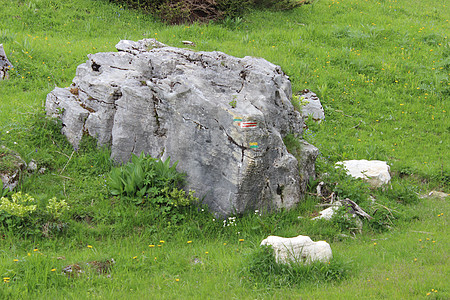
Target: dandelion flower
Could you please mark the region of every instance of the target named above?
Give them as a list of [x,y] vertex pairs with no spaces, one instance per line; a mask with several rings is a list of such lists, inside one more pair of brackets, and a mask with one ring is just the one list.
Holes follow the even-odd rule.
[[51,268],[51,272],[55,272],[56,270],[54,267],[52,270]]
[[227,243],[223,243],[224,246],[228,244]]
[[181,280],[177,278],[177,279],[174,280],[177,282],[179,282]]
[[429,296],[431,293],[429,292],[425,295]]
[[153,245],[149,245],[150,248],[152,248],[156,246],[152,244]]
[[87,245],[88,248],[92,248],[92,246],[91,245]]
[[162,244],[166,242],[164,240],[160,240],[161,245]]
[[243,242],[245,240],[243,239],[239,239],[239,242]]
[[36,247],[33,251],[35,252],[39,251]]
[[209,252],[205,252],[205,254],[209,254]]
[[137,257],[138,256],[134,256],[133,259],[136,259]]
[[378,244],[375,242],[374,245],[375,246]]
[[17,259],[12,260],[15,262],[16,262],[20,261]]
[[187,241],[188,244],[192,243],[192,241]]

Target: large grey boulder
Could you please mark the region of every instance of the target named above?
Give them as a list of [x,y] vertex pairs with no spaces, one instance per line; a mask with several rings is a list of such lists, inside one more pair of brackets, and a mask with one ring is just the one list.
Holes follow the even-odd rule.
[[143,151],[147,154],[164,159],[170,156],[172,161],[179,161],[178,168],[187,173],[188,188],[196,191],[198,196],[214,211],[222,215],[242,212],[248,209],[269,209],[293,206],[303,197],[308,179],[314,176],[314,163],[318,152],[316,148],[303,141],[303,157],[300,162],[288,152],[282,138],[290,132],[301,138],[303,121],[299,112],[295,111],[290,101],[292,96],[290,81],[280,68],[261,58],[248,57],[238,58],[219,52],[196,52],[167,46],[152,39],[137,41],[121,41],[116,46],[119,52],[90,54],[87,62],[78,66],[72,86],[68,88],[56,88],[47,96],[46,107],[47,113],[62,120],[64,133],[76,149],[83,135],[88,134],[97,138],[99,145],[111,145],[113,159],[122,162],[128,161],[132,153],[138,154]]

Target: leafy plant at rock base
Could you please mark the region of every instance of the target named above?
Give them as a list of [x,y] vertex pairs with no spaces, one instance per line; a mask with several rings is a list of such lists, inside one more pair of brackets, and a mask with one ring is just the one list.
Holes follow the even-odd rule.
[[180,173],[176,170],[177,162],[170,166],[170,157],[164,161],[147,156],[142,152],[140,156],[132,155],[131,162],[119,167],[113,168],[109,175],[108,181],[109,190],[112,195],[121,196],[125,200],[132,202],[136,205],[153,206],[165,217],[170,215],[172,223],[176,223],[185,217],[181,213],[175,213],[180,208],[188,206],[199,200],[193,196],[194,192],[190,191],[187,193],[180,188],[184,185],[185,173]]
[[302,111],[302,107],[309,103],[309,101],[305,100],[305,97],[303,96],[297,95],[293,95],[291,101],[291,102],[296,110],[300,112]]
[[111,194],[114,195],[132,197],[143,197],[149,193],[151,188],[163,189],[163,188],[167,187],[171,189],[181,187],[184,183],[185,174],[176,171],[177,161],[170,167],[170,157],[164,161],[147,156],[146,157],[142,152],[140,156],[132,155],[131,162],[119,167],[112,169],[109,175],[108,182]]

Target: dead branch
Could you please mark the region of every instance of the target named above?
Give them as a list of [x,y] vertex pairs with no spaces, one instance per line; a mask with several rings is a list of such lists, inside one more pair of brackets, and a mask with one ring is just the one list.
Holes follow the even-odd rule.
[[64,167],[63,168],[60,173],[60,176],[62,174],[72,158],[74,153],[76,152],[74,151],[73,151]]
[[347,198],[343,200],[339,200],[341,203],[346,205],[352,208],[353,212],[358,215],[362,217],[370,220],[374,218],[368,214],[363,210],[353,201],[348,198]]

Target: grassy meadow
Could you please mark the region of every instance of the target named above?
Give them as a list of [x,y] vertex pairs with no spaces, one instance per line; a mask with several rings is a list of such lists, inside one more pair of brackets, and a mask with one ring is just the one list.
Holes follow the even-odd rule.
[[[57,229],[41,215],[34,216],[26,223],[14,223],[0,211],[0,299],[93,299],[102,298],[147,299],[151,297],[166,299],[320,299],[450,299],[449,219],[449,199],[418,198],[434,189],[449,193],[450,169],[450,40],[450,4],[440,0],[319,0],[289,11],[250,11],[244,18],[224,23],[168,26],[149,16],[102,0],[0,0],[0,42],[13,66],[9,80],[0,81],[0,144],[17,151],[26,162],[33,160],[47,171],[26,173],[16,190],[31,195],[39,208],[45,208],[51,198],[64,199],[70,207]],[[326,119],[320,124],[310,123],[303,137],[320,149],[317,165],[318,175],[328,173],[327,182],[341,197],[349,197],[375,217],[373,221],[365,222],[361,234],[354,232],[353,224],[344,218],[336,218],[329,222],[309,220],[322,208],[316,206],[319,200],[310,195],[295,209],[268,214],[253,212],[232,219],[218,220],[204,208],[191,206],[176,212],[176,221],[165,219],[152,208],[128,202],[109,193],[106,179],[113,166],[107,148],[97,149],[94,141],[87,139],[76,153],[60,133],[58,125],[44,117],[45,97],[55,86],[66,87],[70,85],[78,65],[85,62],[89,53],[116,51],[114,46],[122,39],[138,40],[143,38],[155,38],[171,46],[184,47],[182,40],[195,41],[195,51],[221,51],[238,57],[257,56],[281,66],[292,82],[293,92],[309,89],[317,93],[325,110]],[[293,237],[301,234],[330,243],[334,257],[330,264],[279,270],[259,249],[260,241],[270,235]],[[386,190],[370,190],[366,184],[346,177],[333,167],[335,162],[348,159],[386,160],[391,165],[392,185]],[[61,271],[76,264],[84,267],[81,276],[70,276]],[[368,200],[369,194],[378,199],[375,205]]]

